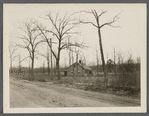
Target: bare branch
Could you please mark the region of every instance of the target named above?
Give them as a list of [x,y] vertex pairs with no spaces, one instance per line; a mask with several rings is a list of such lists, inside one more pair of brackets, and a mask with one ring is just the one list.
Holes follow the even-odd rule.
[[55,26],[56,24],[59,12],[57,12],[55,20]]
[[12,60],[17,57],[19,56],[17,55],[15,56],[14,57],[13,55]]
[[65,27],[69,25],[70,21],[68,17],[67,19],[64,20],[60,29],[61,29],[60,33],[62,34],[64,29],[65,29]]
[[[59,35],[60,37],[60,33],[56,25],[56,22],[55,24],[50,13],[48,14],[50,15],[47,15],[52,24],[55,28]],[[58,37],[58,39],[59,39],[59,38]]]
[[59,26],[59,30],[61,33],[61,26],[64,21],[66,18],[67,12],[66,12],[62,20],[60,21]]
[[69,28],[61,34],[61,37],[63,37],[63,35],[64,35],[69,31],[75,27],[76,26],[73,26]]
[[67,48],[67,44],[63,44],[60,48],[60,50]]
[[98,14],[98,18],[107,12],[108,11],[103,11],[99,16]]
[[35,39],[36,40],[38,36],[42,35],[42,33],[40,33],[36,35],[33,39],[33,45],[35,43]]
[[94,24],[95,23],[90,22],[86,22],[80,21],[80,23],[87,24],[91,24],[97,28],[99,27]]
[[43,31],[53,33],[51,34],[55,35],[57,39],[59,39],[58,35],[54,32],[49,30],[46,30],[42,29]]
[[40,53],[40,55],[46,58],[47,58],[47,56],[43,54]]
[[12,57],[12,56],[17,49],[18,49],[15,45],[14,48],[10,48],[10,45],[9,48],[10,57]]
[[117,28],[121,26],[117,26],[111,25],[116,22],[118,22],[116,21],[120,18],[118,17],[121,13],[121,12],[115,16],[112,21],[102,24],[100,27],[101,28],[106,25],[109,26]]
[[37,23],[37,26],[43,35],[47,43],[51,49],[52,53],[53,54],[55,58],[57,58],[56,55],[52,49],[52,48],[49,42],[47,37],[43,31],[39,26]]
[[98,15],[96,11],[95,10],[91,10],[92,12],[92,13],[96,19],[97,20],[98,19]]
[[17,27],[20,29],[28,35],[28,32],[21,27]]
[[[70,35],[75,34],[80,34],[80,32],[67,32],[64,34],[72,34]],[[66,37],[62,38],[63,39]],[[67,37],[68,37],[68,36],[67,35]]]
[[33,50],[35,50],[38,44],[43,43],[41,42],[46,42],[42,40],[38,42],[34,45]]
[[[69,33],[66,33],[68,35],[64,37],[64,35],[61,40],[65,40],[63,39],[68,38],[70,37]],[[72,34],[73,34],[73,32],[69,32]],[[75,32],[74,31],[74,33],[75,33]]]
[[18,62],[20,63],[26,59],[30,57],[31,56],[28,56],[26,57],[20,61]]
[[75,12],[72,14],[83,13],[91,13],[92,15],[92,12],[86,11],[78,11],[80,12]]
[[26,48],[28,47],[23,45],[17,44],[15,44],[19,47],[22,48]]
[[67,49],[65,48],[69,49],[70,46],[75,46],[81,48],[87,47],[88,46],[84,46],[82,42],[81,44],[77,43],[73,44],[74,43],[67,43],[69,44],[65,44],[59,49]]

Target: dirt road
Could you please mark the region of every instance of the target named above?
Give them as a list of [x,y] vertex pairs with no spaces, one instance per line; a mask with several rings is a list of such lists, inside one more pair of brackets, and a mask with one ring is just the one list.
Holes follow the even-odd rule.
[[70,88],[55,85],[49,82],[41,83],[43,82],[32,82],[24,80],[16,80],[12,78],[11,80],[10,78],[10,107],[13,108],[31,108],[54,107],[107,107],[126,106],[138,106],[140,101],[130,98],[107,94],[94,92],[86,91]]

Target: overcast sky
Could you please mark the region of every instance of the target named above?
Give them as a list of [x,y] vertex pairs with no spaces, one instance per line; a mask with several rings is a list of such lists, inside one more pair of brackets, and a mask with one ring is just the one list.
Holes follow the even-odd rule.
[[[6,4],[8,5],[3,5],[6,10],[3,15],[7,15],[8,19],[7,19],[9,27],[9,36],[8,41],[15,42],[17,42],[19,31],[18,26],[29,19],[36,20],[41,23],[45,26],[50,26],[49,22],[41,17],[45,16],[44,15],[48,14],[49,11],[53,13],[54,14],[58,12],[62,15],[63,15],[67,12],[71,13],[80,11],[84,10],[86,11],[90,11],[94,8],[99,14],[103,11],[108,10],[108,12],[103,15],[100,19],[100,23],[102,24],[104,23],[112,20],[114,16],[121,12],[120,16],[119,14],[119,20],[113,25],[118,25],[121,27],[119,28],[114,28],[107,26],[103,27],[101,31],[105,61],[107,61],[107,57],[108,55],[108,59],[113,59],[113,52],[115,47],[116,54],[122,54],[126,59],[130,53],[133,57],[135,59],[140,56],[141,51],[141,47],[140,42],[141,44],[141,39],[146,39],[146,5],[144,4]],[[87,65],[91,65],[96,63],[96,49],[100,50],[99,49],[99,41],[97,29],[93,26],[89,24],[84,24],[86,25],[80,25],[75,29],[81,32],[81,34],[76,36],[72,36],[71,40],[76,39],[73,41],[77,41],[85,43],[86,46],[89,46],[89,48],[86,48],[81,51],[80,54],[85,56]],[[65,65],[65,61],[64,59],[66,58],[66,65],[68,65],[68,59],[67,55],[68,51],[64,50],[61,54],[60,65],[63,66]],[[80,16],[86,20],[89,21],[96,23],[96,22],[93,15],[91,14],[81,14]],[[35,60],[35,67],[40,67],[43,63],[43,59],[46,61],[44,58],[40,57],[39,58]],[[26,57],[28,55],[27,51],[23,51],[19,51],[15,53],[20,53],[22,58]],[[28,66],[28,60],[27,60],[23,62],[22,61],[22,66]],[[13,62],[13,66],[17,66],[18,65],[18,61],[17,60]],[[100,57],[99,55],[99,59],[102,59]],[[44,52],[46,53],[44,49],[43,54]]]

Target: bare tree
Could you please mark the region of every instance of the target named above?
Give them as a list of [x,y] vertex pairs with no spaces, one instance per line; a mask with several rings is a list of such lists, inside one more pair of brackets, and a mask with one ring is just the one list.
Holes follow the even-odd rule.
[[50,60],[49,55],[49,49],[47,47],[47,59],[48,71],[48,76],[50,74],[50,70],[49,65],[50,65],[50,61],[49,58]]
[[125,56],[122,52],[119,52],[118,55],[118,59],[119,67],[118,68],[120,73],[121,71],[124,75],[124,73],[125,69],[124,71],[125,67],[124,64],[125,66],[124,62]]
[[[63,49],[67,49],[71,46],[78,46],[78,47],[81,45],[77,44],[70,43],[68,44],[67,42],[63,41],[71,36],[69,35],[76,34],[80,34],[78,33],[73,31],[73,30],[76,26],[79,23],[77,23],[75,18],[72,18],[72,15],[67,16],[67,12],[62,18],[60,18],[58,13],[57,13],[55,18],[52,17],[51,13],[47,14],[49,15],[45,15],[49,18],[48,19],[52,25],[53,29],[54,30],[48,30],[44,29],[40,26],[37,23],[37,27],[42,34],[49,47],[51,48],[52,53],[56,60],[56,65],[58,80],[60,79],[60,73],[59,64],[60,58],[60,54]],[[52,34],[54,38],[56,38],[58,42],[57,41],[58,48],[56,53],[52,48],[51,43],[50,45],[49,39],[47,33],[51,33]]]
[[133,53],[129,53],[128,55],[127,62],[128,64],[133,63],[132,54]]
[[43,76],[45,73],[45,60],[43,63]]
[[127,72],[134,72],[134,61],[132,57],[132,53],[130,53],[128,54],[127,65]]
[[115,51],[115,47],[114,49],[114,69],[115,75],[116,77],[116,71],[117,73],[116,66],[116,60]]
[[19,66],[18,73],[21,73],[21,55],[19,53]]
[[[71,64],[71,46],[69,51],[68,49],[69,55],[69,67]],[[68,37],[68,46],[70,42],[69,38]]]
[[137,57],[136,59],[136,63],[140,63],[140,59],[141,61],[140,57]]
[[21,34],[17,37],[22,40],[21,43],[22,44],[18,44],[16,45],[27,50],[29,54],[29,56],[28,56],[31,60],[31,74],[33,77],[34,62],[34,60],[37,54],[36,53],[37,47],[42,41],[40,37],[41,34],[37,32],[38,31],[34,28],[36,27],[32,21],[27,21],[22,27],[18,27],[22,30],[22,34]]
[[72,65],[74,62],[74,56],[72,51],[71,53]]
[[49,55],[50,57],[49,52],[49,47],[47,47],[47,51],[46,55],[41,53],[40,52],[41,57],[42,55],[45,59],[46,57],[48,69],[48,76],[50,73],[50,59]]
[[18,48],[16,45],[17,44],[10,43],[9,45],[9,49],[10,63],[10,69],[12,69],[12,63],[18,55],[13,56],[15,55],[14,54]]
[[87,24],[92,24],[93,26],[97,28],[98,32],[99,42],[100,52],[101,54],[102,66],[105,78],[105,84],[107,84],[107,80],[108,82],[107,77],[107,76],[105,64],[104,54],[103,50],[102,39],[101,34],[101,30],[104,26],[108,26],[115,27],[116,28],[120,26],[116,26],[112,24],[114,23],[120,18],[118,17],[120,13],[115,16],[111,21],[101,24],[100,23],[99,19],[100,19],[102,15],[106,13],[108,11],[104,11],[99,14],[98,14],[96,10],[91,10],[91,12],[85,11],[81,11],[78,13],[89,13],[93,15],[96,21],[96,24],[92,23],[94,22],[84,21],[80,21],[80,23]]
[[137,57],[136,61],[137,67],[137,71],[141,72],[140,71],[140,59],[141,61],[140,57]]
[[[99,56],[98,56],[98,50],[96,50],[97,71],[99,70]],[[97,72],[97,73],[99,73]]]

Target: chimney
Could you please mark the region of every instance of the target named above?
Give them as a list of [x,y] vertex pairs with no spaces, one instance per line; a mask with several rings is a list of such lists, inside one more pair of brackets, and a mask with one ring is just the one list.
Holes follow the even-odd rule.
[[81,63],[81,60],[79,60],[79,63]]

